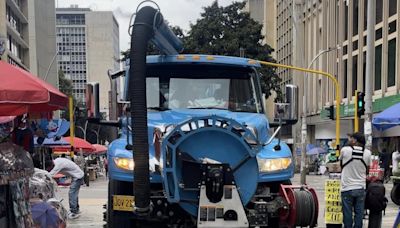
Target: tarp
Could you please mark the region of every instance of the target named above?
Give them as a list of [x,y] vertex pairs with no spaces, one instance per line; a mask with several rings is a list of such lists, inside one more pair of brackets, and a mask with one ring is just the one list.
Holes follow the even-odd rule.
[[52,111],[66,107],[68,103],[68,97],[53,86],[21,68],[17,67],[0,60],[0,116],[20,115],[29,112],[45,112]]
[[[92,152],[96,150],[94,146],[87,141],[83,139],[76,137],[74,137],[73,140],[73,148],[74,146],[75,150],[79,150],[81,149],[85,152]],[[71,144],[71,137],[64,137],[63,139],[69,143]]]
[[381,131],[383,131],[396,126],[400,125],[400,103],[398,103],[381,112],[381,113],[374,115],[372,122],[373,126],[377,129]]

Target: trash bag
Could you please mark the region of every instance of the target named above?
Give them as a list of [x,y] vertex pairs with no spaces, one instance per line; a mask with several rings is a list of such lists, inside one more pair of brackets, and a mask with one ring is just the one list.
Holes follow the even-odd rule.
[[35,168],[33,176],[30,179],[29,183],[30,189],[30,198],[32,199],[36,198],[41,199],[44,201],[46,201],[51,198],[58,198],[56,197],[57,189],[57,184],[50,174],[47,171]]

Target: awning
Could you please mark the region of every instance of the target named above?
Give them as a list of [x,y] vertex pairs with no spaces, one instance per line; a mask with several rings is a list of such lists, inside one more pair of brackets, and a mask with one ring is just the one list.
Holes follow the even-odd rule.
[[372,122],[373,126],[377,129],[381,131],[383,131],[393,127],[398,126],[400,125],[400,103],[398,103],[381,112],[381,113],[374,115]]
[[68,101],[68,97],[53,86],[21,68],[17,67],[0,60],[0,116],[8,116],[12,115],[15,116],[30,112],[49,112],[67,107]]

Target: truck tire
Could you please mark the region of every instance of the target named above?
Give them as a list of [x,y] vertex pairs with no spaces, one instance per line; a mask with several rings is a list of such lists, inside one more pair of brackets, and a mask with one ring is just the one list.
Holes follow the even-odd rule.
[[106,210],[106,220],[107,222],[106,227],[109,228],[114,228],[121,227],[121,224],[124,224],[124,227],[134,227],[134,223],[132,219],[128,218],[126,217],[128,216],[123,216],[123,212],[117,212],[113,211],[112,197],[115,193],[118,194],[118,189],[122,188],[121,187],[120,183],[118,181],[110,180],[109,179],[108,188],[108,198]]

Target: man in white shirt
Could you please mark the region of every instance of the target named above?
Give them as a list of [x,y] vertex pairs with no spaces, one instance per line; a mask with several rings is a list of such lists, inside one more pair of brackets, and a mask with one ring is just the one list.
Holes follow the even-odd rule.
[[[339,158],[342,167],[341,180],[341,193],[343,213],[343,222],[345,228],[362,228],[362,222],[364,210],[366,181],[368,169],[371,159],[371,151],[365,148],[365,137],[362,133],[357,132],[349,135],[349,141],[348,146],[343,147]],[[354,227],[353,224],[353,209],[354,211]]]
[[50,175],[54,176],[55,174],[60,173],[71,177],[72,179],[69,192],[69,201],[70,211],[68,215],[70,219],[74,219],[78,218],[80,214],[78,198],[80,186],[82,185],[83,181],[84,173],[79,166],[72,161],[66,158],[57,158],[53,161],[50,160],[46,162],[46,169],[50,170]]

